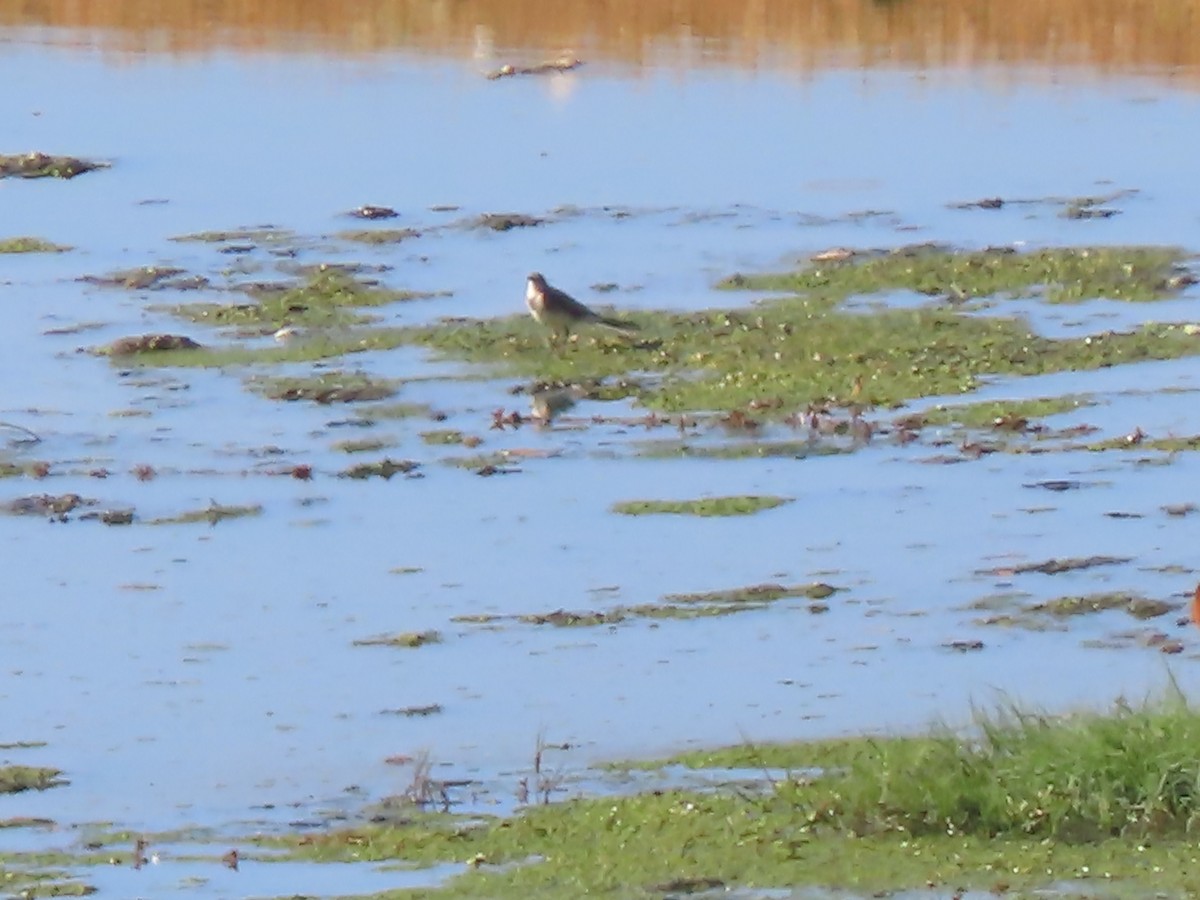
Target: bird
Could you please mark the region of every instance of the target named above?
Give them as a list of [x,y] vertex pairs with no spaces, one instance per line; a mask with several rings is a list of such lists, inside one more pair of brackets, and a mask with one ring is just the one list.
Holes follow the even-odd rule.
[[593,323],[612,329],[622,334],[631,335],[638,330],[636,325],[616,319],[602,316],[564,292],[550,285],[541,273],[533,272],[528,276],[525,300],[530,313],[538,323],[550,328],[552,342],[561,333],[569,337],[572,326],[582,323]]

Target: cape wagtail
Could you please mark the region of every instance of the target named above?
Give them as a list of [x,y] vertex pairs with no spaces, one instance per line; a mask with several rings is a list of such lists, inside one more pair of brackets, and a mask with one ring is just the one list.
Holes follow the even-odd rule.
[[534,272],[527,277],[526,304],[533,318],[539,323],[551,329],[552,339],[557,338],[560,333],[569,337],[572,327],[581,323],[597,324],[629,336],[638,330],[636,325],[616,319],[602,316],[564,292],[550,285],[540,273]]

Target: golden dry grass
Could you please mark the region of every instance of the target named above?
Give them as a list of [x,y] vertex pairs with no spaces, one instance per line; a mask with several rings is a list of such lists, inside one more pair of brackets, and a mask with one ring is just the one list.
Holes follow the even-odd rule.
[[417,49],[468,57],[482,41],[503,52],[516,47],[528,53],[571,51],[592,61],[609,60],[628,63],[771,65],[805,70],[834,63],[868,66],[977,66],[989,64],[1074,65],[1097,71],[1196,66],[1200,59],[1200,3],[1195,0],[1009,0],[1003,4],[946,0],[912,0],[890,3],[861,0],[650,0],[567,0],[254,0],[179,0],[165,5],[157,0],[0,0],[0,26],[79,28],[105,50],[189,52],[305,49],[348,55],[396,49]]

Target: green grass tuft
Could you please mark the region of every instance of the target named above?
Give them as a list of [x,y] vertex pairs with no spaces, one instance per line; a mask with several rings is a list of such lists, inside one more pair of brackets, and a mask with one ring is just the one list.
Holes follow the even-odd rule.
[[1110,715],[1086,714],[1058,717],[1026,712],[1013,707],[976,715],[977,738],[968,740],[948,731],[919,739],[877,739],[858,744],[826,776],[807,781],[793,780],[781,791],[804,811],[809,829],[828,829],[855,835],[886,833],[1035,837],[1086,843],[1112,837],[1182,836],[1200,828],[1200,719],[1180,696],[1166,702],[1136,708],[1122,702]]

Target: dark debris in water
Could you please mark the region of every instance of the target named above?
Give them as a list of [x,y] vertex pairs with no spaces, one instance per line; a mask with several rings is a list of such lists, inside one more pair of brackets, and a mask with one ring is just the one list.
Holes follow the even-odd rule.
[[770,583],[753,585],[732,589],[693,593],[668,594],[662,599],[671,603],[760,603],[773,602],[780,599],[801,597],[816,600],[824,600],[840,589],[822,582],[816,582],[807,584],[789,585]]
[[234,242],[256,246],[260,244],[285,244],[294,242],[298,236],[292,231],[270,225],[261,225],[237,229],[206,231],[174,236],[170,240],[183,243],[227,243]]
[[974,639],[963,639],[945,642],[942,646],[946,649],[961,653],[981,651],[986,647],[982,640]]
[[261,505],[228,505],[220,504],[213,500],[208,507],[179,514],[175,516],[158,518],[148,521],[150,525],[184,524],[206,522],[213,526],[226,519],[249,517],[261,515],[263,509]]
[[431,704],[381,710],[381,714],[388,715],[393,715],[412,718],[421,718],[441,714],[444,708],[439,704]]
[[1034,198],[1006,198],[998,196],[981,198],[977,200],[949,204],[949,209],[962,210],[999,210],[1015,207],[1038,207],[1059,208],[1059,217],[1077,220],[1110,218],[1119,214],[1120,210],[1108,204],[1134,197],[1139,192],[1127,189],[1114,191],[1105,195],[1069,197],[1054,196]]
[[1010,566],[1003,566],[977,571],[976,574],[1004,577],[1028,573],[1039,573],[1051,575],[1101,566],[1125,564],[1132,561],[1132,557],[1119,557],[1103,555],[1097,555],[1088,557],[1070,558],[1053,558],[1042,562]]
[[667,881],[652,885],[648,889],[654,892],[669,895],[683,894],[687,895],[723,891],[726,885],[724,881],[714,878],[677,878]]
[[1193,503],[1181,503],[1177,504],[1170,504],[1163,507],[1163,511],[1169,516],[1174,517],[1183,517],[1196,512],[1200,507]]
[[1062,492],[1079,489],[1085,486],[1083,482],[1076,480],[1046,480],[1038,482],[1024,484],[1023,486],[1029,488],[1039,488],[1055,492]]
[[518,474],[522,471],[517,467],[498,465],[491,463],[485,463],[474,470],[475,474],[481,477],[490,477],[500,475]]
[[[987,610],[989,614],[976,620],[976,624],[1021,629],[1034,632],[1065,631],[1069,619],[1111,611],[1124,613],[1129,617],[1143,621],[1160,618],[1179,611],[1181,604],[1172,601],[1146,597],[1136,593],[1124,591],[1109,591],[1078,595],[1067,595],[1032,603],[1020,603],[1019,595],[1003,595],[982,598],[969,605],[971,609]],[[1116,635],[1113,639],[1088,639],[1083,646],[1117,648],[1133,644],[1154,647],[1168,653],[1177,651],[1168,646],[1168,637],[1157,631],[1139,630]],[[1186,625],[1189,621],[1184,617],[1176,625]]]
[[1061,214],[1063,218],[1076,220],[1097,219],[1105,219],[1118,215],[1120,211],[1113,208],[1071,204]]
[[80,516],[80,520],[96,520],[108,525],[131,525],[134,520],[134,511],[130,509],[108,509],[108,510],[88,512]]
[[440,643],[442,639],[441,633],[433,629],[419,632],[404,632],[374,636],[353,641],[353,646],[382,646],[404,648],[417,648],[426,645]]
[[1178,605],[1165,601],[1149,599],[1129,592],[1105,592],[1078,596],[1065,596],[1027,606],[1026,611],[1032,613],[1045,613],[1058,617],[1065,617],[1081,615],[1111,610],[1123,610],[1135,618],[1148,619],[1163,616],[1178,608]]
[[396,210],[390,207],[366,204],[351,211],[348,215],[358,218],[369,220],[375,220],[395,218],[399,215]]
[[1120,650],[1131,648],[1141,648],[1157,650],[1163,654],[1172,655],[1182,653],[1185,648],[1184,643],[1157,629],[1135,629],[1118,632],[1107,638],[1094,638],[1083,641],[1082,646],[1095,649]]
[[529,66],[517,66],[510,64],[506,64],[486,75],[489,80],[497,80],[510,77],[532,75],[540,75],[562,73],[579,68],[584,64],[581,60],[569,55],[565,55],[556,59]]
[[83,506],[95,506],[98,501],[91,499],[86,499],[75,493],[65,493],[60,495],[41,494],[18,498],[0,505],[0,510],[13,515],[39,516],[66,521],[70,513]]
[[592,626],[604,624],[611,624],[623,621],[627,618],[627,614],[619,609],[605,612],[597,611],[589,611],[579,612],[560,609],[552,612],[541,614],[523,614],[516,617],[520,623],[538,625],[552,625],[558,627]]
[[187,276],[184,269],[167,266],[143,266],[125,270],[121,270],[100,276],[92,275],[80,277],[80,281],[97,286],[130,290],[160,290],[164,289],[187,290],[195,290],[208,287],[211,282],[204,276]]
[[380,400],[393,396],[397,389],[391,382],[354,372],[330,372],[309,377],[270,377],[252,378],[248,383],[251,388],[269,399],[288,401],[312,401],[322,405]]
[[499,232],[509,231],[515,228],[535,227],[544,223],[545,219],[529,215],[518,213],[486,213],[468,221],[466,226],[471,228],[488,229]]
[[754,585],[738,589],[689,594],[674,594],[663,596],[662,602],[615,606],[605,610],[575,610],[559,609],[543,613],[529,613],[514,615],[466,615],[453,617],[452,621],[469,624],[488,625],[509,621],[538,626],[569,627],[593,627],[603,625],[614,625],[631,620],[693,619],[720,616],[761,609],[778,600],[786,598],[805,598],[812,601],[806,609],[812,614],[828,613],[829,605],[819,602],[841,589],[823,583],[788,586],[773,584]]
[[408,476],[420,477],[418,473],[414,476],[419,468],[419,463],[409,460],[393,460],[388,457],[378,461],[357,464],[346,469],[339,473],[340,477],[362,480],[374,477],[378,477],[387,480],[397,474]]
[[187,349],[201,349],[201,344],[186,336],[162,333],[123,337],[95,351],[99,354],[115,357],[130,356],[139,354]]

